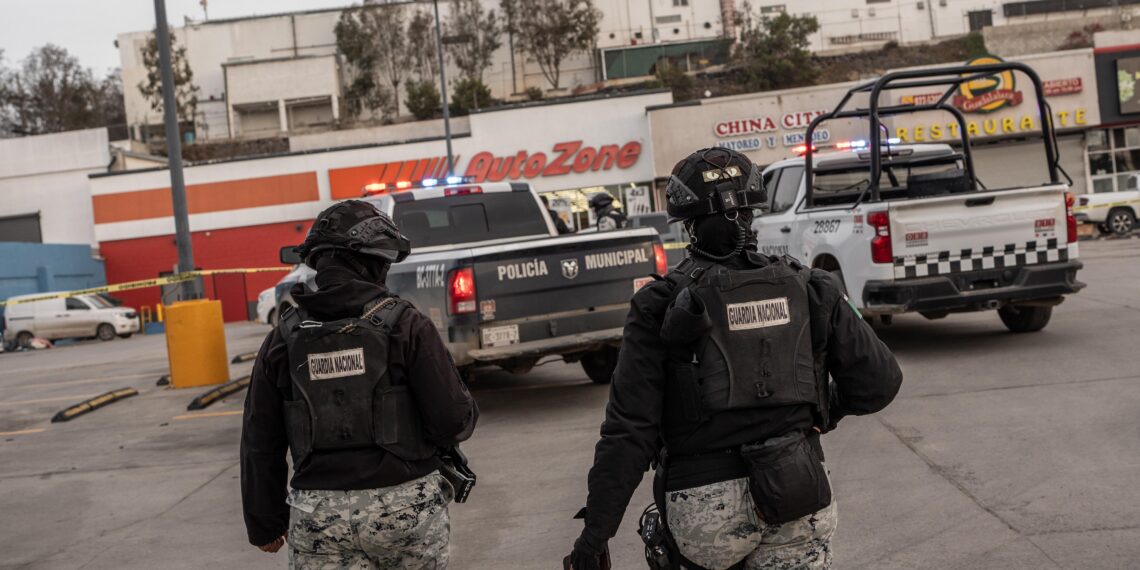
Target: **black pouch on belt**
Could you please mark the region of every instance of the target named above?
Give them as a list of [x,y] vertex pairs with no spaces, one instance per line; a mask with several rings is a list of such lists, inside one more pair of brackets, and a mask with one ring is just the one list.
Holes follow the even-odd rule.
[[[830,505],[832,498],[831,490],[820,455],[806,434],[797,431],[762,442],[741,446],[741,454],[748,466],[751,496],[763,521],[768,524],[782,524],[810,515]],[[809,437],[818,438],[814,433]]]

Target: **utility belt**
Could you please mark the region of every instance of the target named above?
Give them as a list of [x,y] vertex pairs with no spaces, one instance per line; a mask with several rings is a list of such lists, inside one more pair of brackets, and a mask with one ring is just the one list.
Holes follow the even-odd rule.
[[654,477],[654,503],[643,512],[639,526],[639,533],[646,546],[645,552],[647,563],[652,570],[701,569],[681,555],[668,529],[667,519],[666,484],[669,469],[673,461],[702,461],[720,464],[726,466],[744,464],[749,483],[749,489],[759,517],[766,524],[775,525],[791,522],[816,512],[830,505],[832,498],[831,489],[823,464],[824,458],[817,431],[812,430],[807,433],[796,431],[760,442],[742,445],[738,448],[672,458],[664,457]]

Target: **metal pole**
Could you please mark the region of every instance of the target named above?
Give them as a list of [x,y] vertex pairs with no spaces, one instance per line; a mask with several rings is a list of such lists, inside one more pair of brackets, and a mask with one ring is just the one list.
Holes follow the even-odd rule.
[[[194,270],[193,252],[188,217],[188,211],[182,167],[181,146],[171,59],[171,50],[164,0],[155,0],[156,28],[156,35],[159,51],[163,98],[164,118],[168,157],[178,257],[178,272],[188,272]],[[183,300],[197,297],[193,281],[189,280],[181,283]]]
[[438,0],[433,0],[433,4],[435,20],[435,30],[437,53],[440,74],[442,106],[447,154],[447,175],[451,177],[454,168],[451,135],[447,85],[445,69],[445,63],[441,30],[441,25],[438,7]]

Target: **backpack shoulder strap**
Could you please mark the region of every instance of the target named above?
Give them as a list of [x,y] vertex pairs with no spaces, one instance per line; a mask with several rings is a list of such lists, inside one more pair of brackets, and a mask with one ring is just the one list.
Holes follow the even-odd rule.
[[301,313],[301,310],[295,305],[289,305],[280,316],[278,326],[279,331],[283,339],[287,339],[294,329],[304,321],[304,317]]
[[670,302],[685,288],[690,286],[701,278],[703,274],[714,266],[716,262],[710,260],[700,259],[688,256],[663,278],[669,283],[672,288]]
[[365,311],[361,318],[370,321],[374,326],[381,327],[388,331],[392,330],[400,319],[403,313],[410,305],[408,302],[396,296],[389,296],[380,298],[369,303],[365,307]]

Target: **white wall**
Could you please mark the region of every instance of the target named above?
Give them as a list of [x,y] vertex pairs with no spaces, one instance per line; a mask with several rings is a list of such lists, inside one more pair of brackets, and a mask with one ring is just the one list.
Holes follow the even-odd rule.
[[111,159],[106,129],[100,128],[45,135],[0,140],[0,217],[39,213],[43,243],[95,244],[92,209],[87,174],[106,171]]

